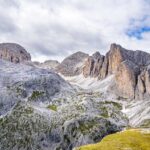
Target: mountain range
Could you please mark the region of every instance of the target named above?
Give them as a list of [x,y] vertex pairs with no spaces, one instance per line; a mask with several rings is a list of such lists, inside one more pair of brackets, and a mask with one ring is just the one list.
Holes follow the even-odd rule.
[[56,60],[48,60],[43,63],[31,61],[31,55],[23,47],[18,44],[12,43],[1,43],[0,46],[0,150],[67,150],[78,149],[80,146],[99,142],[110,134],[122,131],[128,128],[140,128],[142,131],[146,129],[149,134],[150,122],[150,54],[139,50],[128,50],[117,44],[111,44],[110,49],[105,56],[97,52],[90,56],[91,55],[79,51],[65,58],[61,63]]

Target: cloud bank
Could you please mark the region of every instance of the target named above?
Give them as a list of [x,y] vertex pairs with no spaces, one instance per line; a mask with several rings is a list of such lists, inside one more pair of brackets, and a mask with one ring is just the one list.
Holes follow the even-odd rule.
[[98,50],[101,54],[105,54],[109,49],[110,44],[114,42],[120,44],[126,48],[131,49],[146,50],[144,51],[150,52],[150,1],[148,0],[57,0],[0,0],[0,42],[13,42],[21,44],[23,46],[31,53],[33,60],[43,61],[47,59],[56,59],[61,60],[68,55],[79,50],[91,54]]

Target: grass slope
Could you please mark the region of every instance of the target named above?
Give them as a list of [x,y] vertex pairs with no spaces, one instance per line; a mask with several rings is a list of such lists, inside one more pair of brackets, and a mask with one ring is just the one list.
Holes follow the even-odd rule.
[[75,149],[78,150],[150,150],[150,130],[148,133],[148,129],[143,130],[135,129],[132,129],[128,130],[121,132],[115,134],[109,135],[103,139],[100,143],[94,144],[83,146],[79,148]]

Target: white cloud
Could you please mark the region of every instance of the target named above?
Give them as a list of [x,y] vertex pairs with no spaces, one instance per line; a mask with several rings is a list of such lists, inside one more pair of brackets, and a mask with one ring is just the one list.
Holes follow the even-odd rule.
[[16,42],[22,45],[31,53],[34,60],[57,59],[63,60],[62,58],[76,51],[80,50],[91,54],[92,53],[97,50],[104,54],[109,48],[110,43],[116,42],[127,48],[132,49],[144,49],[150,52],[150,32],[141,33],[143,38],[139,40],[135,37],[132,36],[130,37],[126,34],[129,29],[132,30],[140,28],[144,26],[150,27],[150,16],[149,12],[150,8],[150,4],[149,0],[58,0],[60,1],[52,0],[11,0],[13,1],[5,0],[0,0],[0,16],[1,22],[6,26],[0,26],[1,37],[0,38],[0,42]]

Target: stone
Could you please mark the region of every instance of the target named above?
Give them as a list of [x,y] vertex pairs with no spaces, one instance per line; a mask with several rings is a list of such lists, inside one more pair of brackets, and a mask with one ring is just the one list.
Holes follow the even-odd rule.
[[97,77],[99,75],[102,65],[104,58],[105,57],[98,52],[95,53],[91,56],[88,57],[87,61],[86,61],[84,66],[83,69],[83,73],[84,77],[89,77],[87,76],[93,77]]
[[137,76],[139,73],[139,69],[137,65],[136,65],[132,62],[128,60],[125,61],[124,60],[118,68],[115,76],[117,90],[119,91],[116,93],[125,98],[127,98],[134,99],[135,97],[135,89],[137,82]]
[[145,83],[146,91],[150,96],[150,70],[147,70],[145,73]]
[[0,58],[14,63],[19,63],[27,61],[31,61],[31,57],[29,53],[21,46],[15,43],[1,43],[0,46]]
[[118,67],[121,63],[122,62],[125,60],[123,53],[122,48],[120,45],[112,44],[110,48],[110,51],[108,53],[108,57],[105,58],[108,58],[108,65],[109,63],[108,70],[108,74],[110,74],[115,73],[118,68]]
[[60,65],[59,64],[56,70],[62,74],[62,75],[69,76],[73,76],[81,74],[82,72],[83,65],[85,61],[88,57],[89,55],[85,53],[78,51],[80,52],[77,52],[69,56],[62,61]]
[[120,45],[114,43],[110,45],[110,50],[106,53],[105,57],[98,52],[95,53],[91,56],[81,53],[83,52],[78,52],[66,58],[58,67],[58,72],[59,72],[65,76],[74,76],[82,74],[85,78],[90,77],[95,78],[99,78],[97,79],[102,80],[111,75],[114,75],[115,77],[116,88],[115,89],[121,97],[126,98],[130,98],[132,99],[138,97],[141,99],[146,95],[150,95],[150,75],[148,67],[150,63],[150,54],[146,52],[138,50],[132,51],[134,50],[128,50],[124,48]]
[[139,92],[139,93],[144,94],[146,91],[145,83],[145,79],[144,75],[145,75],[143,71],[138,77],[137,87]]

